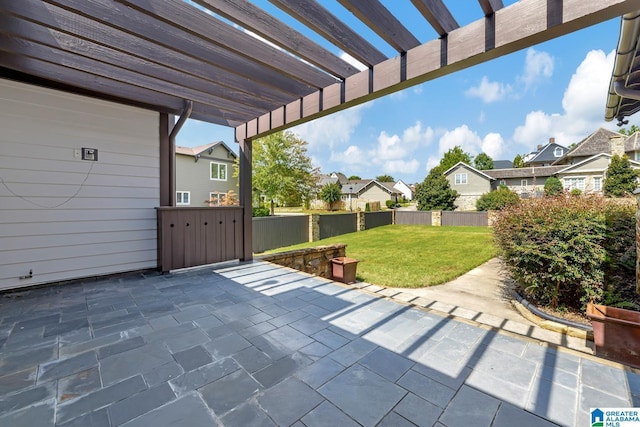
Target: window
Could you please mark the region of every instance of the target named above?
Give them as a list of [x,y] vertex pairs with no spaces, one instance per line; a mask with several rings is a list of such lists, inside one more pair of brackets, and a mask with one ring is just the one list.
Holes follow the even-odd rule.
[[506,186],[506,182],[503,178],[501,181],[500,179],[499,185],[504,186]]
[[635,151],[633,156],[635,161],[640,161],[640,151]]
[[460,185],[467,184],[467,174],[465,173],[461,173],[459,174],[455,174],[455,185]]
[[564,186],[565,190],[580,189],[578,190],[584,191],[585,187],[585,180],[582,176],[581,178],[574,177],[570,178],[564,178]]
[[554,156],[557,157],[561,157],[563,154],[563,149],[559,147],[556,147],[554,151]]
[[215,180],[226,181],[227,179],[227,165],[223,163],[211,162],[211,174],[210,178],[211,180]]
[[528,185],[528,180],[526,179],[522,179],[521,182],[521,186],[523,187],[527,187]]
[[224,193],[215,192],[211,192],[210,195],[209,199],[208,204],[210,207],[215,207],[220,206],[221,198],[224,197]]
[[190,192],[186,191],[180,191],[176,192],[176,205],[190,205]]
[[602,177],[594,177],[593,180],[593,189],[598,192],[602,191]]

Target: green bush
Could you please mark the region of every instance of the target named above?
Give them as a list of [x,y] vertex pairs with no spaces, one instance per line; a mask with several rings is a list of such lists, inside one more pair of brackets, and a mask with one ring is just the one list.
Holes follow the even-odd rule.
[[370,204],[368,201],[365,205],[365,212],[370,212],[371,210]]
[[577,197],[582,195],[583,194],[582,190],[581,190],[577,188],[574,188],[570,190],[569,194],[574,197]]
[[505,207],[520,203],[520,196],[505,186],[501,186],[496,190],[483,194],[476,202],[476,208],[478,211],[501,210]]
[[625,215],[617,208],[609,206],[603,197],[559,197],[527,200],[502,210],[494,224],[494,234],[500,255],[521,292],[536,302],[554,307],[564,307],[582,310],[588,301],[601,302],[605,292],[605,272],[607,268],[607,259],[618,259],[620,248],[614,248],[614,243],[607,238],[613,238],[619,230],[613,228],[623,224],[623,231],[629,225],[617,215]]
[[561,195],[564,191],[562,183],[557,177],[551,175],[546,181],[544,185],[544,195],[552,197]]
[[390,208],[395,208],[397,204],[396,204],[395,200],[386,200],[385,203],[387,208],[392,209]]
[[253,207],[252,210],[252,216],[255,217],[259,217],[270,216],[270,209],[267,207],[261,206],[259,207]]

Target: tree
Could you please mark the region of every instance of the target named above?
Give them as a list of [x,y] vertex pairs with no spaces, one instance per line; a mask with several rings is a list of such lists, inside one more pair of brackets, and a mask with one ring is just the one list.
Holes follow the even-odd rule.
[[381,176],[377,176],[376,179],[379,182],[395,182],[395,180],[392,176],[388,175],[379,175]]
[[353,175],[349,177],[348,180],[351,181],[357,180],[361,180],[361,177],[356,175]]
[[424,181],[416,186],[416,199],[418,203],[417,210],[454,210],[456,206],[454,203],[459,194],[456,190],[451,189],[449,182],[444,175],[440,172],[439,167],[434,167]]
[[323,186],[319,194],[320,199],[327,203],[329,210],[333,210],[333,206],[335,202],[339,201],[341,199],[342,189],[340,184],[336,183],[330,183]]
[[561,180],[554,176],[550,176],[546,181],[544,185],[544,195],[550,197],[557,196],[563,194],[564,189]]
[[520,154],[517,154],[514,159],[512,163],[513,164],[513,168],[521,168],[525,167],[525,164],[523,158]]
[[472,156],[468,153],[463,151],[463,150],[460,146],[456,145],[445,153],[439,164],[440,172],[443,173],[455,165],[460,162],[466,163],[467,165],[471,165],[472,161]]
[[612,197],[620,197],[632,194],[638,185],[637,177],[637,173],[631,166],[629,159],[625,154],[622,158],[618,155],[614,155],[612,158],[607,170],[603,188],[605,195]]
[[476,202],[476,208],[478,211],[501,210],[506,207],[520,203],[520,198],[518,194],[508,188],[507,186],[501,185],[498,189],[482,195]]
[[490,156],[485,153],[480,153],[479,155],[475,157],[474,162],[475,168],[479,170],[489,170],[494,168],[494,164],[493,160]]
[[640,129],[638,126],[634,125],[632,125],[629,129],[621,128],[618,132],[624,135],[630,136],[639,131],[640,131]]
[[270,202],[271,215],[274,214],[275,199],[283,200],[308,199],[316,183],[315,176],[317,169],[313,167],[311,159],[307,155],[307,143],[288,130],[284,132],[277,132],[262,138],[253,141],[253,184],[254,190],[265,196]]

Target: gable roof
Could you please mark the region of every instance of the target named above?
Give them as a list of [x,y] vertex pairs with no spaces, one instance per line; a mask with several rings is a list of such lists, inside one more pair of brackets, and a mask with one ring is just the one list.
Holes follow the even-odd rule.
[[229,146],[222,141],[218,141],[212,143],[194,147],[190,147],[176,146],[175,150],[176,154],[180,154],[194,157],[199,158],[203,153],[208,152],[209,155],[218,145],[224,147],[227,151],[234,159],[238,156],[233,152]]
[[610,152],[610,138],[621,134],[603,128],[599,128],[581,141],[562,158],[557,160],[554,164],[559,163],[564,159],[576,157],[589,157],[597,154]]
[[[447,176],[451,171],[459,167],[460,166],[462,166],[475,173],[491,181],[493,178],[487,174],[469,165],[464,162],[459,162],[453,166],[443,173],[443,175]],[[487,172],[489,171],[484,171]]]
[[632,135],[631,135],[625,140],[624,149],[625,153],[627,152],[640,151],[640,132],[637,132]]
[[541,177],[548,177],[553,175],[567,166],[542,166],[518,168],[486,170],[486,173],[494,179],[526,178]]
[[512,161],[506,160],[494,160],[494,168],[492,169],[508,169],[513,167],[513,165]]
[[382,183],[378,181],[373,179],[367,180],[350,181],[347,183],[342,185],[342,194],[359,194],[374,185],[380,188],[390,194],[403,194],[393,187],[394,183]]
[[555,156],[555,152],[556,148],[562,148],[562,154],[560,158],[564,156],[568,150],[567,148],[554,142],[549,142],[538,150],[530,159],[526,160],[527,164],[539,162],[541,163],[548,162],[553,162],[559,159],[559,157]]
[[[562,173],[570,171],[572,169],[577,168],[600,157],[606,157],[610,159],[614,156],[609,153],[599,153],[580,162],[572,165],[570,165],[559,171],[558,173]],[[640,162],[629,160],[632,166],[639,167],[640,167]]]

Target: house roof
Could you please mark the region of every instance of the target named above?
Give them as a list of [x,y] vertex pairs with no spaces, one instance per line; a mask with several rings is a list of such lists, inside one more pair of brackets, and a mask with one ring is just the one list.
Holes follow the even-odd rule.
[[488,175],[494,179],[526,178],[539,177],[550,177],[567,166],[537,166],[535,167],[514,168],[508,169],[496,169],[484,171]]
[[640,132],[633,133],[635,134],[629,136],[625,141],[624,149],[626,153],[627,152],[640,151]]
[[380,182],[373,179],[366,180],[350,181],[347,183],[342,185],[342,194],[359,194],[365,191],[370,187],[375,185],[382,189],[390,194],[403,194],[393,187],[394,183],[390,183]]
[[550,163],[556,161],[559,157],[555,156],[555,150],[558,148],[562,149],[562,154],[560,157],[564,156],[567,151],[567,148],[554,142],[549,142],[543,146],[537,151],[533,153],[533,156],[526,161],[527,164],[538,163]]
[[581,141],[562,158],[557,160],[554,164],[559,164],[565,159],[576,157],[589,157],[597,154],[606,152],[607,153],[611,151],[610,144],[610,138],[621,134],[603,128],[599,128]]
[[[572,165],[566,166],[561,170],[557,173],[563,173],[568,172],[572,169],[578,168],[586,163],[590,162],[600,157],[605,157],[610,158],[614,157],[609,153],[599,153],[580,162]],[[629,160],[632,166],[640,167],[640,162]]]
[[[332,11],[317,1],[271,0],[269,9],[247,0],[156,0],[48,0],[44,1],[5,1],[0,4],[3,34],[0,76],[176,115],[189,111],[192,118],[235,128],[236,140],[251,139],[303,123],[498,57],[618,16],[632,10],[636,2],[619,0],[567,0],[551,3],[547,0],[519,0],[505,8],[502,0],[477,0],[476,19],[461,27],[446,5],[454,0],[412,0],[401,5],[416,9],[417,27],[433,29],[416,36],[379,0],[338,0]],[[356,67],[342,58],[343,52],[361,63]],[[350,27],[341,15],[360,21]],[[274,15],[285,12],[290,26]],[[364,25],[372,32],[360,31]],[[563,8],[573,12],[562,14]]]
[[488,170],[486,171],[481,171],[463,162],[459,162],[444,172],[443,175],[447,175],[452,171],[457,168],[461,166],[475,173],[488,179],[488,180],[492,180],[494,178],[483,172],[488,172]]
[[506,160],[494,160],[494,169],[506,169],[514,167],[512,161]]
[[208,151],[211,153],[216,146],[223,146],[233,158],[237,158],[237,156],[229,146],[222,141],[218,141],[212,143],[194,147],[190,147],[176,146],[175,150],[176,154],[180,154],[185,155],[197,157]]

